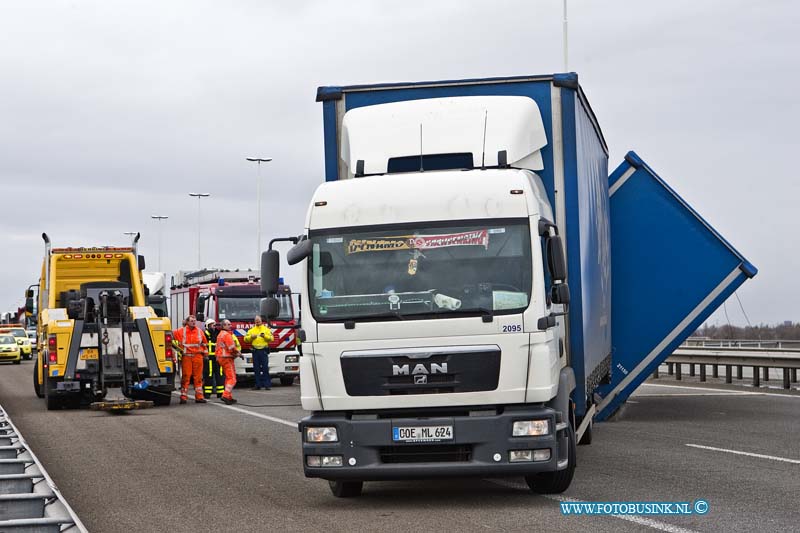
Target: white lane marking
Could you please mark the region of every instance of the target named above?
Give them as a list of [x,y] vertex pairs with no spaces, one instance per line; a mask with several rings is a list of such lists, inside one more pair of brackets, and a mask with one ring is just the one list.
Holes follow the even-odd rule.
[[715,393],[675,393],[653,394],[637,394],[636,398],[656,397],[657,398],[684,397],[696,397],[719,396],[732,396],[755,395],[765,395],[762,393],[754,393],[756,392],[748,393],[726,392],[719,392]]
[[[697,533],[696,531],[684,528],[638,515],[601,515],[628,521],[636,524],[671,533]],[[524,490],[530,490],[527,485],[511,482],[505,480],[483,479],[487,482],[502,486]],[[546,495],[542,494],[543,497],[557,502],[584,503],[590,502],[571,497],[558,495]],[[581,516],[586,517],[591,515],[570,515],[573,516]]]
[[[298,427],[298,423],[283,419],[249,411],[241,408],[208,401],[208,404],[223,408],[229,409],[249,415],[260,418],[275,422],[297,429]],[[172,395],[180,396],[180,392],[173,392]]]
[[800,464],[800,460],[792,459],[781,457],[766,455],[721,448],[714,447],[695,444],[687,443],[686,446],[695,448],[728,453],[758,458],[767,459],[794,464]]
[[[724,389],[687,386],[671,385],[663,384],[645,383],[640,386],[643,387],[652,387],[675,388],[693,390],[720,392],[743,395],[751,395],[774,396],[800,399],[800,395],[786,394],[772,392],[767,390],[757,391],[739,391]],[[635,393],[633,397],[637,396]]]
[[297,429],[298,427],[298,422],[294,422],[262,414],[249,411],[238,407],[232,406],[216,403],[209,402],[210,404],[215,406],[232,410],[245,414],[275,422]]

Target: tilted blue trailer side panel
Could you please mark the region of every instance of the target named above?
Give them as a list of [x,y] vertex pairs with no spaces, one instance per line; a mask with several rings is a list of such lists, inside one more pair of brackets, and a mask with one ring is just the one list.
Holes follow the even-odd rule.
[[598,407],[598,419],[604,419],[611,415],[674,349],[694,331],[745,281],[756,274],[756,269],[703,219],[648,166],[634,152],[629,152],[624,161],[609,178],[611,224],[612,302],[614,313],[612,320],[612,383],[598,390],[603,398]]

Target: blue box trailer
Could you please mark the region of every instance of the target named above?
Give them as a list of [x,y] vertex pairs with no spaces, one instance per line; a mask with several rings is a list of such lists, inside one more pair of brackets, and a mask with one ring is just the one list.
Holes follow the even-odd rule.
[[544,75],[443,81],[319,87],[316,99],[323,103],[325,165],[326,182],[343,179],[348,175],[339,157],[342,122],[345,112],[359,107],[419,99],[465,96],[524,96],[533,99],[540,108],[548,142],[541,152],[545,169],[536,172],[542,179],[565,244],[571,299],[567,324],[567,353],[577,381],[573,395],[577,416],[604,419],[613,413],[665,358],[699,326],[739,286],[757,270],[725,240],[632,151],[625,160],[609,177],[607,146],[597,120],[574,73]]

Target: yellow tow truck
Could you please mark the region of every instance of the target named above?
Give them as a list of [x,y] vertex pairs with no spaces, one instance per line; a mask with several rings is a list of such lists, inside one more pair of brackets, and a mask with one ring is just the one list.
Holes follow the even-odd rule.
[[[145,268],[144,257],[137,254],[138,233],[130,247],[97,247],[53,248],[48,235],[43,233],[45,252],[38,292],[37,330],[38,346],[33,378],[35,395],[45,399],[48,410],[92,404],[101,401],[109,388],[119,387],[128,399],[150,401],[156,405],[169,405],[174,388],[175,366],[169,318],[159,318],[151,307],[147,306],[141,272]],[[32,312],[34,305],[34,290],[26,293],[26,311]]]

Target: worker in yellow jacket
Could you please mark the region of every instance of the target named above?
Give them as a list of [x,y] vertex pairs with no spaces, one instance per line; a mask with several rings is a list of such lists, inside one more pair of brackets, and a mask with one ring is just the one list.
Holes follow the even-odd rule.
[[246,332],[245,341],[252,345],[253,364],[255,377],[255,385],[252,390],[271,389],[271,380],[269,372],[269,343],[273,341],[273,335],[269,327],[265,324],[261,316],[256,316],[254,321],[255,325]]

